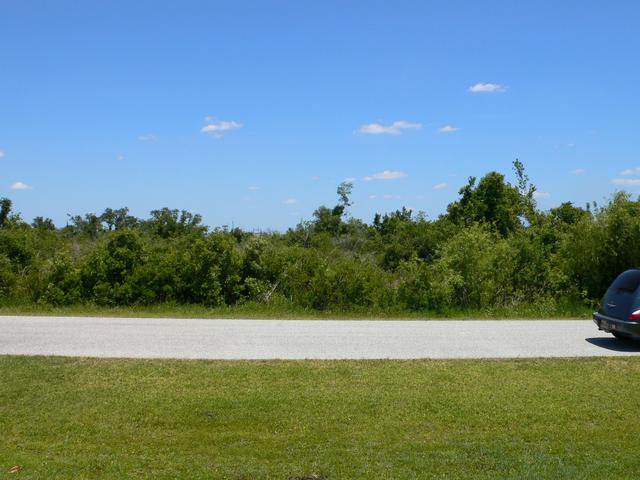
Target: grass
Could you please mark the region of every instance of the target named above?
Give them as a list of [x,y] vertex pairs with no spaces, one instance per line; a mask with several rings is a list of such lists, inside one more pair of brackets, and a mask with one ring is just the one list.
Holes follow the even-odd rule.
[[577,303],[565,303],[561,304],[540,302],[535,304],[524,304],[507,307],[468,310],[460,309],[452,309],[438,312],[434,311],[415,312],[398,310],[371,310],[365,309],[342,311],[321,311],[301,308],[286,304],[274,304],[248,303],[231,307],[220,307],[212,308],[199,305],[186,305],[164,304],[152,306],[112,307],[105,307],[88,304],[59,307],[44,305],[19,304],[13,305],[0,305],[0,315],[47,315],[72,316],[152,317],[191,318],[228,318],[267,319],[271,318],[286,319],[452,319],[500,319],[591,318],[592,308],[586,305]]
[[110,360],[0,356],[0,478],[43,479],[120,479],[124,478],[257,479],[324,478],[328,479],[509,478],[635,478],[640,467],[638,454],[640,358],[455,361],[360,361],[244,362]]

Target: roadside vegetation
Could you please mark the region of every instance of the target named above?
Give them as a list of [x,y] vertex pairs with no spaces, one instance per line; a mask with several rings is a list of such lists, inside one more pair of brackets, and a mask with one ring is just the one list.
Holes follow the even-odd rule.
[[640,467],[636,441],[640,423],[637,387],[640,376],[640,358],[556,359],[524,360],[253,362],[112,360],[0,356],[0,430],[0,478],[58,479],[77,478],[115,479],[130,478],[300,479],[465,478],[483,479],[506,478],[635,478]]
[[303,317],[366,316],[394,317],[505,316],[537,317],[586,315],[593,308],[613,278],[627,268],[640,265],[640,202],[620,192],[604,206],[563,204],[546,212],[536,207],[534,188],[519,161],[514,162],[515,183],[511,184],[502,173],[490,172],[480,179],[470,178],[446,213],[435,219],[407,209],[376,215],[370,223],[350,216],[352,184],[339,184],[336,206],[320,206],[310,219],[284,232],[251,233],[237,228],[206,228],[197,214],[165,208],[152,211],[148,219],[131,217],[127,208],[107,209],[102,213],[71,216],[66,226],[57,229],[51,220],[39,217],[28,223],[14,212],[10,199],[0,199],[0,311],[5,313],[26,312],[140,312],[162,315],[197,316],[281,316],[291,312]]
[[155,305],[107,306],[85,303],[69,305],[57,305],[43,304],[0,306],[0,315],[85,316],[105,317],[158,318],[265,319],[397,319],[416,320],[428,318],[433,319],[543,319],[547,318],[562,319],[581,319],[591,318],[593,311],[588,305],[579,302],[565,303],[552,302],[524,303],[508,306],[492,306],[481,309],[475,308],[466,309],[453,307],[436,311],[411,311],[404,309],[361,309],[348,308],[319,310],[299,307],[287,302],[273,302],[265,303],[252,301],[230,306],[209,307],[204,305],[165,303]]

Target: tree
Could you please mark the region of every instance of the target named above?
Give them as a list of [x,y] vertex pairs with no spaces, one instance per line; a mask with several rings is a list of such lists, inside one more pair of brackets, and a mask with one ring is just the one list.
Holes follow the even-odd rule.
[[572,202],[564,202],[559,206],[550,210],[549,214],[553,222],[554,226],[572,225],[576,223],[586,216],[590,215],[589,211],[581,208],[573,206]]
[[402,206],[402,209],[391,213],[382,215],[378,213],[375,214],[373,222],[373,227],[383,235],[395,232],[400,225],[412,221],[412,210]]
[[106,208],[104,212],[100,215],[100,220],[104,223],[106,223],[109,231],[112,231],[115,225],[115,214],[114,210],[110,208]]
[[140,222],[137,218],[128,214],[130,210],[126,207],[115,209],[107,208],[100,216],[100,220],[107,225],[108,231],[117,230],[121,230],[127,228],[133,228]]
[[87,235],[93,239],[97,237],[98,232],[103,229],[102,223],[99,217],[92,213],[88,213],[83,216],[78,215],[74,216],[68,215],[72,229],[77,234],[83,234]]
[[12,209],[12,201],[7,198],[0,198],[0,228],[6,224]]
[[43,230],[48,230],[52,231],[56,229],[55,225],[50,218],[44,218],[40,216],[35,217],[31,225],[33,228]]
[[345,209],[353,204],[352,203],[349,197],[351,194],[353,187],[353,183],[346,181],[340,184],[337,188],[337,193],[339,197],[339,205],[342,205]]
[[536,210],[534,195],[536,191],[536,187],[531,183],[528,176],[525,172],[524,164],[517,158],[513,163],[513,167],[517,180],[517,189],[520,196],[522,207],[522,214],[530,223]]
[[518,182],[516,187],[505,181],[504,175],[497,172],[487,173],[476,186],[476,177],[470,177],[467,185],[461,188],[459,192],[461,198],[447,207],[447,215],[456,225],[469,225],[473,223],[482,223],[490,225],[504,237],[522,226],[522,218],[530,219],[535,211],[535,204],[533,197],[535,190],[535,186],[531,185],[521,162],[516,160],[514,166]]
[[191,233],[192,234],[203,235],[208,229],[201,224],[203,218],[198,214],[193,214],[185,210],[180,211],[176,209],[162,208],[163,209],[151,211],[151,218],[144,223],[157,235],[163,238],[168,238]]
[[337,188],[337,192],[339,199],[338,204],[331,209],[325,206],[321,206],[313,212],[314,219],[313,224],[313,230],[318,233],[326,232],[336,236],[344,231],[343,215],[344,216],[347,208],[352,205],[350,198],[353,186],[353,182],[341,182]]

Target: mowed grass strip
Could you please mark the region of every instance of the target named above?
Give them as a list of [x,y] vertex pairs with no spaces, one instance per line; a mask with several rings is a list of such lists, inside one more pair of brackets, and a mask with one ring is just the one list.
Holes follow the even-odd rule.
[[84,359],[0,356],[0,478],[63,479],[181,478],[264,479],[314,478],[349,479],[478,478],[633,478],[640,470],[640,457],[637,453],[640,440],[640,358],[453,361],[348,361],[246,362]]

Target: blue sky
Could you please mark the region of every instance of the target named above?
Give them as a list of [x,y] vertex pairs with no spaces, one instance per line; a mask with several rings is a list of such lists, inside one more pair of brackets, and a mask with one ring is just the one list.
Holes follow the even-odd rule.
[[603,201],[618,189],[640,194],[640,34],[640,3],[633,1],[417,1],[163,2],[95,1],[91,2],[4,0],[0,8],[0,196],[9,196],[27,221],[40,214],[64,225],[67,213],[100,212],[106,207],[128,206],[138,217],[163,206],[201,212],[207,224],[284,229],[310,217],[316,206],[336,203],[335,186],[346,178],[355,179],[353,215],[370,221],[374,213],[407,206],[436,218],[470,176],[496,170],[510,174],[512,160],[521,158],[539,191],[539,205],[546,209],[565,201]]

